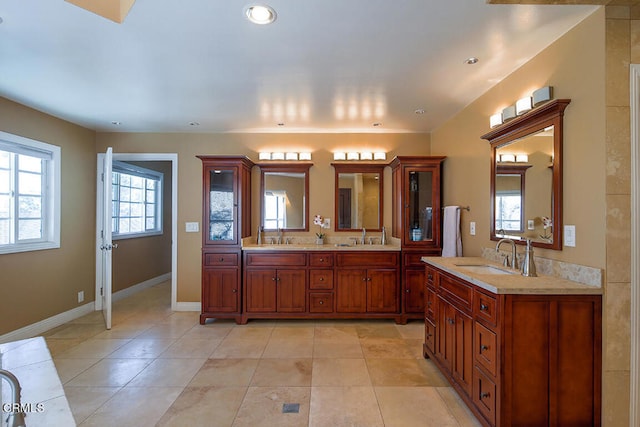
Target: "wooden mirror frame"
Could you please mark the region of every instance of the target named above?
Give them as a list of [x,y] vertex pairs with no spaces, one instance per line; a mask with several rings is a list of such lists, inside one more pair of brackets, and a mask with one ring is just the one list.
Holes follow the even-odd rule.
[[268,229],[264,228],[264,216],[265,205],[264,201],[265,189],[265,173],[281,172],[288,173],[299,173],[304,174],[304,220],[304,228],[285,228],[284,231],[309,231],[309,170],[314,163],[269,163],[267,164],[258,164],[261,170],[260,189],[260,225],[264,230],[275,231],[275,229]]
[[383,218],[383,214],[384,200],[383,196],[384,192],[384,169],[387,164],[373,164],[367,163],[363,164],[357,163],[331,163],[335,170],[334,210],[334,231],[339,232],[348,232],[361,231],[363,227],[357,228],[339,228],[339,173],[378,173],[379,177],[378,183],[379,187],[378,216],[378,227],[369,229],[366,231],[381,231],[384,223]]
[[[562,176],[563,114],[571,99],[556,99],[536,108],[508,122],[501,125],[487,134],[480,136],[491,144],[491,150],[490,215],[490,240],[498,240],[502,237],[496,236],[495,223],[495,181],[497,169],[497,163],[496,152],[498,148],[505,146],[520,139],[545,129],[550,126],[554,126],[554,138],[553,143],[554,153],[551,166],[552,176],[551,212],[553,225],[552,230],[553,241],[549,243],[541,241],[531,241],[534,246],[556,250],[562,250],[562,230],[563,226],[562,211],[563,200],[562,193]],[[524,240],[513,239],[520,243],[524,243]]]

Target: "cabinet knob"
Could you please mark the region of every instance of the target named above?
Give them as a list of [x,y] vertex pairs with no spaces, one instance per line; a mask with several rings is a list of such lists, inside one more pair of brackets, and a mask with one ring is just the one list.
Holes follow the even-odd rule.
[[324,281],[324,277],[320,277],[319,281],[322,282]]
[[233,293],[237,293],[237,289],[233,289],[232,291]]
[[271,278],[272,281],[276,281],[276,278],[274,277]]
[[406,289],[405,291],[406,293],[410,293],[410,289]]
[[426,335],[427,338],[431,338],[433,335],[434,334],[428,333]]
[[223,262],[224,260],[223,256],[222,258],[221,256],[219,259],[219,262]]
[[324,262],[324,258],[320,258],[319,262],[323,263]]
[[489,306],[485,304],[481,303],[480,306],[480,310],[483,311],[487,311],[489,308]]
[[490,393],[486,392],[484,392],[480,394],[480,399],[482,399],[490,397]]
[[322,301],[321,299],[319,302],[320,305],[323,305],[324,303],[323,299]]
[[371,281],[372,280],[369,276],[369,278],[367,278],[367,281]]
[[432,273],[428,273],[428,279],[431,280],[433,279],[433,277]]
[[368,278],[364,277],[363,276],[362,281],[366,281],[367,279]]
[[428,307],[431,307],[432,303],[432,301],[428,301],[427,304]]
[[485,345],[481,345],[480,348],[480,352],[484,351],[489,349],[489,347]]

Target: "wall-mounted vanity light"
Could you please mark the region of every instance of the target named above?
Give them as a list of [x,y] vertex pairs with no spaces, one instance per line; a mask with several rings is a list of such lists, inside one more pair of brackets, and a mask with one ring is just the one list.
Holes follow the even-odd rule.
[[311,152],[259,152],[259,160],[271,160],[302,161],[311,161]]
[[337,161],[342,161],[346,160],[351,161],[355,161],[386,160],[386,152],[333,152],[333,159]]
[[490,116],[490,127],[494,128],[515,118],[545,103],[553,98],[553,86],[548,86],[535,90],[532,94],[532,96],[519,99],[515,104],[505,108],[499,113]]
[[499,157],[498,161],[501,163],[527,163],[528,161],[528,155],[526,154],[501,154]]

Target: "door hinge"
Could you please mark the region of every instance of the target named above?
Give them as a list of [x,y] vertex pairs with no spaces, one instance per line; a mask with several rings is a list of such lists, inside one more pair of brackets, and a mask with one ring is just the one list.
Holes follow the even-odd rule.
[[100,296],[103,296],[103,289],[101,286],[100,291]]
[[101,181],[104,182],[104,173],[101,173]]

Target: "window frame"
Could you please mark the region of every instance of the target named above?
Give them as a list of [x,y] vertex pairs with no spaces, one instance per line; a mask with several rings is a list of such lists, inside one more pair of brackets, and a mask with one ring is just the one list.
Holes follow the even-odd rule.
[[[157,226],[154,230],[150,231],[137,232],[133,233],[120,233],[116,231],[117,227],[114,226],[112,230],[112,240],[120,240],[164,235],[164,216],[163,205],[164,173],[149,169],[124,161],[120,161],[114,160],[112,164],[112,173],[124,174],[149,179],[153,179],[158,181],[155,191],[155,218]],[[113,205],[112,212],[119,212],[119,207],[117,210]],[[143,203],[143,210],[146,206],[146,197]],[[115,218],[112,213],[111,220]],[[112,198],[112,203],[115,203]],[[121,217],[118,215],[118,219]]]
[[[42,190],[40,194],[42,198],[42,232],[40,239],[31,239],[0,245],[0,255],[7,254],[60,248],[61,214],[61,147],[40,141],[6,132],[0,130],[0,150],[33,157],[38,157],[44,160],[42,172]],[[15,202],[10,217],[14,222],[19,208]],[[11,172],[13,181],[20,171],[12,167]]]

